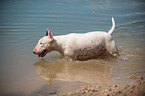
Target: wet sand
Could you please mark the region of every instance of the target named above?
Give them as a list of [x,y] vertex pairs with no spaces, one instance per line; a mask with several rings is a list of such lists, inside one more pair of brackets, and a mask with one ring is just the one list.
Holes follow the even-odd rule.
[[139,74],[133,75],[127,78],[129,78],[133,80],[128,84],[120,84],[111,82],[97,85],[88,85],[80,86],[80,89],[76,91],[72,92],[68,92],[68,94],[64,96],[145,96],[145,79],[144,81],[145,76],[142,72],[142,75]]

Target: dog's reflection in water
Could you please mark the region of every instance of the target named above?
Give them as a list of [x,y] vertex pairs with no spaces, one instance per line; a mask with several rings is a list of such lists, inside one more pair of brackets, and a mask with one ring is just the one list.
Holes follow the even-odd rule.
[[62,73],[63,68],[64,70],[64,66],[63,62],[62,64],[58,62],[56,63],[57,62],[53,63],[55,62],[49,62],[44,59],[39,60],[41,61],[35,63],[34,65],[35,69],[35,72],[39,74],[43,79],[48,80],[48,85],[51,86],[52,84],[53,79],[57,79],[57,74]]
[[70,62],[65,61],[51,62],[44,60],[46,59],[41,59],[40,61],[35,63],[34,65],[35,69],[35,72],[40,75],[43,79],[48,80],[48,85],[50,86],[52,85],[52,81],[54,80],[71,81],[81,81],[91,83],[98,82],[102,82],[107,80],[111,80],[109,75],[111,72],[111,66],[109,66],[105,64],[100,64],[99,59],[98,62],[91,60],[93,61],[79,62]]

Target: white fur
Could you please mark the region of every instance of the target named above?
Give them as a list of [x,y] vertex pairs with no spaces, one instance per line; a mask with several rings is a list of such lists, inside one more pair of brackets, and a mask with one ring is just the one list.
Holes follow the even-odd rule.
[[[95,57],[106,51],[107,51],[113,56],[118,56],[119,54],[117,48],[115,44],[115,42],[111,36],[111,35],[115,28],[115,22],[113,16],[112,19],[112,26],[111,30],[107,33],[106,32],[98,31],[90,32],[83,34],[72,33],[67,35],[55,36],[53,38],[52,33],[52,32],[48,30],[48,33],[51,34],[40,39],[38,43],[34,49],[35,50],[33,50],[35,54],[40,54],[42,55],[38,55],[42,57],[44,56],[49,52],[55,50],[59,52],[64,56],[70,59],[77,59],[82,60]],[[39,48],[40,44],[39,45],[40,40],[41,42],[45,42],[45,44],[47,45],[47,49],[45,45],[45,51],[46,50],[48,51],[43,52],[43,55],[42,52],[42,50],[39,51]],[[49,38],[47,41],[46,43],[46,39],[47,38]],[[50,39],[51,37],[51,39],[49,42],[48,40]],[[43,49],[44,48],[40,48],[41,49]]]

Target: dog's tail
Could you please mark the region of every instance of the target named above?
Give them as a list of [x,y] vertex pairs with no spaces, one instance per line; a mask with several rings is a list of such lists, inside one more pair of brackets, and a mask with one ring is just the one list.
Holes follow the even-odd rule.
[[109,32],[107,33],[111,35],[113,32],[115,28],[115,22],[113,16],[112,18],[112,27],[109,31]]

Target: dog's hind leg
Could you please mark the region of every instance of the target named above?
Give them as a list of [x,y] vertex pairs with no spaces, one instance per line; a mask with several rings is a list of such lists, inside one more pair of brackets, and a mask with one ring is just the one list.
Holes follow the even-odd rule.
[[119,56],[119,53],[114,40],[111,38],[109,39],[111,40],[106,40],[106,48],[109,53],[113,56],[115,57]]

